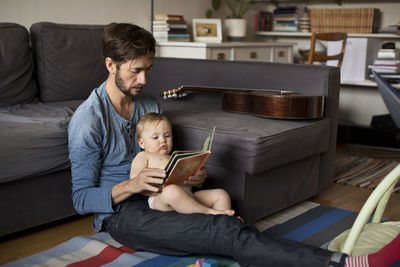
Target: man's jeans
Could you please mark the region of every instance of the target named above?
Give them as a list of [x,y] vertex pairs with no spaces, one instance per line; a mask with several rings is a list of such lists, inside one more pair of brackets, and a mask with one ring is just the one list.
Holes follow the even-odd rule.
[[169,255],[212,254],[230,257],[239,262],[241,266],[320,266],[327,266],[332,253],[326,250],[282,239],[271,238],[264,234],[260,233],[252,226],[243,226],[239,220],[235,217],[225,215],[181,214],[174,212],[162,212],[150,209],[147,202],[147,197],[139,198],[129,198],[122,205],[119,212],[106,219],[104,226],[105,230],[117,241],[133,249]]

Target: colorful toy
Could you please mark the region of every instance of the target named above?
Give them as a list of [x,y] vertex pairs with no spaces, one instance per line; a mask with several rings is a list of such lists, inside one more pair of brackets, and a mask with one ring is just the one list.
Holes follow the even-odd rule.
[[202,262],[202,267],[219,267],[219,266],[218,262],[212,259],[206,259],[206,260]]
[[201,267],[202,267],[202,263],[207,259],[203,258],[200,258],[202,259],[198,259],[195,264],[196,266]]

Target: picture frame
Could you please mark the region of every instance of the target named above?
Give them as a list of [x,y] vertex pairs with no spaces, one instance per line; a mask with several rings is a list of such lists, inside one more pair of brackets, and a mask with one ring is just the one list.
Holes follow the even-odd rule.
[[194,19],[192,20],[193,32],[193,40],[194,42],[217,43],[221,43],[223,38],[222,35],[222,24],[221,19]]

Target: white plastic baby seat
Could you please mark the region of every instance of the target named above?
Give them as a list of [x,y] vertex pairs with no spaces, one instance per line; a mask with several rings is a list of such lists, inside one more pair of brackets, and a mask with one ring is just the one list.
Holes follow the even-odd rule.
[[[355,256],[373,253],[379,250],[397,236],[400,232],[400,221],[381,222],[382,216],[386,207],[392,191],[394,187],[400,178],[400,164],[395,168],[382,180],[371,194],[363,206],[354,223],[351,229],[347,230],[338,236],[329,244],[328,249],[332,251],[342,252],[350,256]],[[375,212],[371,223],[367,223],[374,210]]]

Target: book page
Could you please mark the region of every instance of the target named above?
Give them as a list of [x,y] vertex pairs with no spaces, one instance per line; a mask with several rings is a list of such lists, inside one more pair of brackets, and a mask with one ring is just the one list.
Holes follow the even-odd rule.
[[215,131],[215,126],[214,126],[209,135],[206,139],[201,149],[204,151],[211,151],[211,147]]

